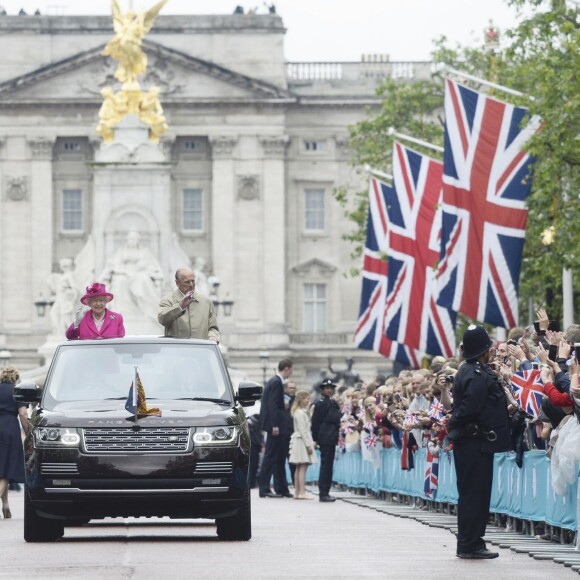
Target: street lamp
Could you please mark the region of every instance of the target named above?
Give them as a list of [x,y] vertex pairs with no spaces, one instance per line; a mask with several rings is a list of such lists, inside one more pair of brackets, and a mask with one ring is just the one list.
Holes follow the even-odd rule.
[[11,358],[11,352],[6,349],[2,349],[4,350],[0,350],[0,359],[2,362],[2,366],[5,367]]
[[211,300],[217,313],[217,311],[220,305],[223,307],[224,314],[226,317],[230,317],[232,313],[234,302],[230,297],[229,299],[229,294],[226,294],[226,298],[220,300],[218,295],[218,291],[220,284],[219,278],[213,275],[208,278],[208,282],[211,286],[210,295]]
[[40,317],[45,317],[47,307],[51,307],[54,302],[54,298],[49,298],[47,299],[41,294],[38,299],[34,303],[36,308],[37,316]]
[[261,361],[261,366],[263,374],[263,382],[265,385],[268,370],[269,362],[269,358],[270,354],[269,351],[260,351],[259,356],[262,362]]

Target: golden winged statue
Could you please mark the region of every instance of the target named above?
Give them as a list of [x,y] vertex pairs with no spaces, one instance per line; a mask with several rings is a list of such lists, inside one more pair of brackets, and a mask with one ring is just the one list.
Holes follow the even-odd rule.
[[142,91],[137,78],[145,73],[147,65],[147,57],[142,48],[142,39],[152,28],[158,13],[169,0],[162,0],[145,12],[137,13],[131,10],[123,13],[118,0],[112,0],[112,13],[115,35],[107,44],[101,54],[111,57],[119,62],[114,77],[122,83],[121,90],[116,93],[108,86],[101,91],[104,100],[99,113],[99,123],[97,130],[106,144],[114,140],[114,128],[126,115],[133,114],[138,116],[142,121],[150,126],[149,137],[151,142],[157,143],[160,135],[166,131],[167,125],[158,97],[160,89],[153,87],[147,92]]
[[130,10],[123,14],[118,0],[112,0],[112,15],[115,35],[107,44],[102,54],[111,57],[120,62],[114,75],[121,83],[131,83],[136,81],[138,77],[145,72],[147,64],[147,56],[142,50],[142,39],[152,28],[156,18],[162,8],[169,0],[162,0],[145,12],[136,13]]

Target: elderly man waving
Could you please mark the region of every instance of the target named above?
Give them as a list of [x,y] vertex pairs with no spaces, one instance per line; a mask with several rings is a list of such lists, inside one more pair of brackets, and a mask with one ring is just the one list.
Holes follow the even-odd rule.
[[161,299],[159,306],[158,322],[165,327],[165,336],[181,338],[209,339],[219,344],[220,336],[216,315],[212,300],[195,290],[195,274],[190,268],[181,268],[176,271],[175,278],[177,289]]

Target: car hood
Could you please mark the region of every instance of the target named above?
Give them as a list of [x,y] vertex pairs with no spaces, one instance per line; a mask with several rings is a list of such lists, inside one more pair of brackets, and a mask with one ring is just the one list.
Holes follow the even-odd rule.
[[[95,401],[60,403],[50,410],[40,408],[33,418],[33,425],[38,426],[75,427],[116,427],[133,425],[135,418],[125,408],[125,401],[112,401]],[[169,426],[206,426],[239,424],[243,415],[238,409],[211,402],[201,401],[148,401],[149,408],[158,407],[162,413],[160,417],[155,416],[139,417],[138,422],[142,427]]]

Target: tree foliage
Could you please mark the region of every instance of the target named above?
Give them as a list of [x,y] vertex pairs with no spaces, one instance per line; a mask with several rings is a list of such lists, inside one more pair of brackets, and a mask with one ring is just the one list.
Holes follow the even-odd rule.
[[[563,267],[572,269],[576,289],[580,283],[580,170],[580,54],[579,11],[562,0],[506,0],[518,9],[530,9],[533,15],[523,18],[516,28],[503,33],[508,46],[491,52],[483,47],[472,48],[459,46],[450,47],[444,36],[435,41],[432,56],[435,71],[429,80],[410,82],[388,79],[378,89],[377,93],[383,100],[379,110],[368,110],[368,118],[350,128],[350,143],[353,164],[361,172],[368,166],[389,173],[393,140],[388,128],[436,144],[442,144],[443,130],[444,65],[518,90],[528,96],[514,97],[466,82],[472,88],[490,93],[497,98],[528,108],[531,115],[539,115],[542,119],[542,128],[529,143],[528,149],[536,159],[534,169],[520,285],[520,297],[524,312],[529,298],[537,305],[547,305],[551,316],[561,317],[561,280]],[[353,223],[353,230],[347,237],[353,244],[353,255],[360,255],[364,246],[368,201],[367,189],[353,193],[339,188],[335,196],[344,206],[348,217]],[[417,150],[436,158],[441,156],[429,149],[413,146]],[[552,232],[552,242],[546,246],[543,233]]]

